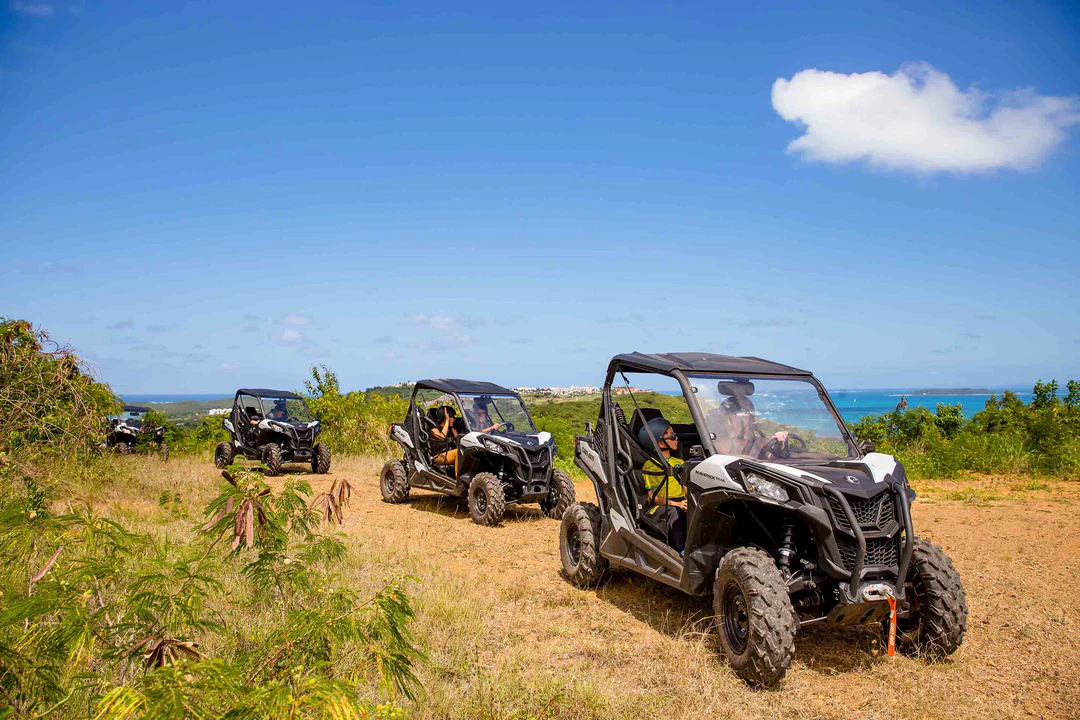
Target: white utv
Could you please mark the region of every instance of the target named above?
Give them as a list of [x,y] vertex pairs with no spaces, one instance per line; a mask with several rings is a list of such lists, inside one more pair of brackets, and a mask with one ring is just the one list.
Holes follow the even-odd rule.
[[[967,606],[960,577],[943,550],[914,534],[910,509],[915,496],[899,461],[852,437],[825,389],[810,372],[764,360],[699,353],[641,354],[616,355],[608,367],[597,425],[576,438],[575,462],[593,482],[599,504],[575,503],[564,514],[560,535],[561,562],[567,579],[583,588],[602,581],[610,564],[626,568],[693,595],[711,595],[720,649],[736,673],[751,685],[772,686],[782,678],[793,660],[797,630],[816,622],[832,627],[877,623],[894,630],[896,648],[931,657],[947,656],[958,649],[966,632]],[[661,409],[641,406],[625,373],[632,373],[639,387],[648,387],[649,376],[673,379],[686,403],[684,417],[663,418]],[[656,492],[662,487],[677,500],[659,500]]]

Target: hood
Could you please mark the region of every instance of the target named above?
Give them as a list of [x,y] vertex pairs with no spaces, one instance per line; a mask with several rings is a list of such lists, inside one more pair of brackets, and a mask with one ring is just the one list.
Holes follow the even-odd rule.
[[791,465],[769,462],[758,463],[771,469],[813,484],[830,484],[846,494],[866,497],[874,495],[895,481],[900,480],[906,485],[906,477],[902,466],[894,457],[880,453],[869,453],[861,459],[838,459],[823,463]]

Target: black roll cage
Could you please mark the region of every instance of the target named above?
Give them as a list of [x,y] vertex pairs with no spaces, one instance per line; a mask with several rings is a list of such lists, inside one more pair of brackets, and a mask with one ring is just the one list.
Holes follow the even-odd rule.
[[[456,404],[463,422],[468,432],[478,432],[477,428],[472,428],[461,400],[460,393],[456,391],[451,392],[443,389],[417,383],[414,387],[410,400],[410,414],[417,409],[416,397],[420,390],[432,390],[452,397]],[[513,397],[519,400],[526,415],[535,429],[535,422],[518,392],[481,392],[477,393],[469,392],[463,394],[491,397]],[[495,412],[502,418],[501,412],[495,406]]]
[[[712,439],[694,397],[693,387],[682,370],[676,367],[666,373],[656,369],[616,360],[609,365],[603,389],[602,408],[606,416],[610,409],[612,385],[616,376],[627,372],[660,375],[674,378],[679,384],[707,456],[717,454]],[[861,459],[864,454],[843,419],[823,385],[812,375],[794,377],[799,381],[809,382],[815,389],[840,429],[842,434],[850,449],[854,449],[857,454],[856,459]],[[793,376],[789,374],[758,372],[731,372],[707,370],[709,371],[694,371],[694,376],[706,376],[792,380]]]

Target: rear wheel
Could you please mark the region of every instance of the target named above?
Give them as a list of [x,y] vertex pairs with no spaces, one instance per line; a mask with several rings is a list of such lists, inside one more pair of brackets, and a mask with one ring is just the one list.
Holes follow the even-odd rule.
[[329,472],[331,465],[331,451],[329,447],[319,443],[313,448],[313,452],[311,464],[313,472],[319,474],[325,474]]
[[384,464],[380,477],[380,489],[384,502],[396,504],[406,501],[409,497],[410,487],[407,480],[407,474],[403,463],[399,460],[391,460]]
[[[941,548],[924,539],[916,538],[904,593],[911,607],[911,616],[897,620],[897,648],[907,654],[915,654],[937,659],[950,655],[958,649],[966,632],[968,609],[960,577],[950,559]],[[883,626],[888,633],[888,620]]]
[[591,503],[574,502],[568,507],[563,516],[560,528],[560,553],[563,569],[568,579],[577,587],[586,587],[596,585],[606,573],[609,563],[600,553],[601,527],[600,511],[597,506]]
[[572,480],[568,474],[560,469],[553,470],[548,496],[540,502],[540,507],[547,517],[555,519],[561,519],[565,513],[566,509],[576,501],[575,488]]
[[281,447],[274,443],[269,443],[262,449],[262,460],[267,469],[267,475],[272,476],[276,476],[281,473],[282,461]]
[[214,457],[214,466],[222,470],[232,463],[233,457],[233,448],[230,442],[219,442],[215,448]]
[[505,510],[505,498],[501,481],[492,473],[478,473],[470,482],[468,496],[470,512],[474,522],[481,525],[490,526],[496,525],[502,520]]
[[717,572],[714,589],[714,609],[721,650],[737,675],[747,683],[757,686],[773,686],[782,679],[794,658],[795,616],[783,577],[770,556],[760,549],[743,547],[731,551],[722,558]]
[[170,454],[170,447],[168,441],[162,441],[159,447],[160,456],[163,461],[168,461]]

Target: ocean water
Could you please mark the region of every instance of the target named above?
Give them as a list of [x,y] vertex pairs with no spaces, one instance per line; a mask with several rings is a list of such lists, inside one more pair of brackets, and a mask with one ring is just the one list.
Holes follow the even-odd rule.
[[204,402],[226,398],[231,400],[234,393],[225,393],[170,394],[126,394],[122,395],[122,399],[125,403],[135,404],[172,403],[172,402],[193,401]]
[[[953,405],[960,404],[963,408],[964,415],[969,418],[977,412],[983,409],[990,395],[977,394],[947,395],[912,395],[910,390],[884,389],[886,390],[840,390],[830,391],[830,396],[847,424],[854,423],[866,415],[873,414],[877,415],[892,411],[903,397],[907,398],[908,408],[923,406],[934,412],[938,403]],[[1014,390],[1019,398],[1025,402],[1030,401],[1031,392],[1018,392]]]

